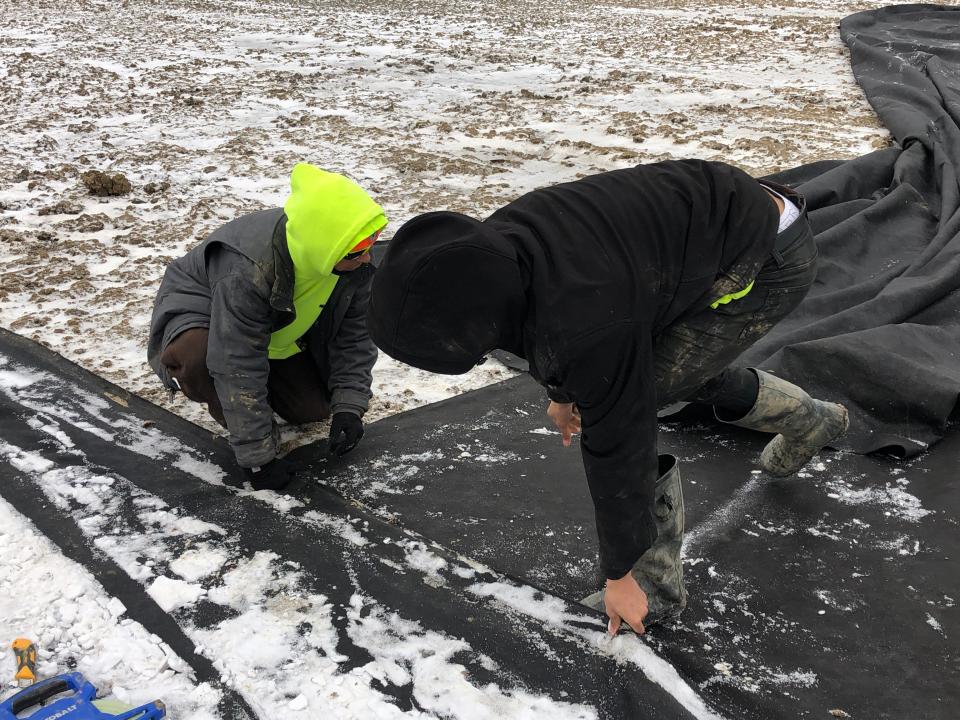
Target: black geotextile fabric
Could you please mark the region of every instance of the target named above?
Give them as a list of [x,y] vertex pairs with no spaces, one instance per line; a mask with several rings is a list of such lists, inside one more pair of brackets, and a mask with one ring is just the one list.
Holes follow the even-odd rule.
[[960,7],[904,5],[853,14],[842,21],[839,32],[850,50],[853,73],[896,145],[847,162],[822,162],[770,176],[805,193],[820,252],[818,280],[804,303],[742,357],[740,362],[774,371],[818,395],[844,403],[851,411],[851,428],[841,446],[863,453],[887,447],[910,457],[940,439],[956,411],[960,382]]
[[[686,508],[685,575],[690,601],[678,624],[649,631],[646,641],[673,664],[725,718],[747,720],[830,716],[879,719],[955,720],[960,701],[960,574],[955,571],[960,549],[960,476],[956,473],[960,428],[951,430],[938,448],[912,460],[844,453],[825,453],[796,477],[774,481],[760,473],[755,461],[769,436],[714,422],[682,422],[660,426],[659,450],[678,456]],[[564,448],[546,416],[544,391],[528,377],[522,377],[371,424],[361,445],[346,458],[325,460],[322,446],[303,447],[292,456],[315,465],[296,494],[310,497],[314,478],[355,499],[386,520],[417,531],[454,550],[569,600],[579,600],[595,589],[596,537],[592,506],[577,447]]]
[[[498,573],[465,564],[461,556],[425,541],[424,547],[444,563],[434,579],[405,559],[412,538],[407,531],[383,521],[326,487],[299,488],[307,504],[280,511],[253,495],[201,480],[188,469],[207,462],[224,470],[226,483],[239,485],[245,480],[226,441],[101,379],[35,343],[0,328],[0,370],[8,381],[0,389],[0,495],[34,523],[66,556],[83,565],[114,596],[123,601],[129,615],[176,650],[200,680],[212,680],[228,692],[221,709],[225,719],[255,717],[241,695],[230,690],[214,669],[220,661],[209,643],[201,652],[192,642],[196,632],[214,628],[225,619],[222,605],[201,602],[194,610],[165,613],[149,595],[142,579],[127,578],[127,570],[99,552],[95,538],[74,522],[69,510],[50,501],[41,488],[43,478],[22,469],[11,447],[39,455],[52,463],[45,470],[83,465],[99,473],[121,478],[165,502],[179,513],[222,527],[248,560],[264,551],[299,569],[304,593],[323,594],[332,605],[331,618],[338,633],[337,652],[347,658],[340,666],[343,673],[365,666],[374,657],[351,639],[348,613],[357,592],[387,612],[469,644],[453,658],[477,688],[493,683],[505,690],[518,688],[563,702],[583,703],[596,709],[599,718],[692,720],[693,714],[664,688],[647,678],[639,665],[616,659],[596,644],[606,626],[598,614],[556,598],[540,597],[557,612],[569,615],[564,625],[549,625],[469,589],[491,583],[516,584]],[[372,682],[403,711],[420,710],[414,687],[385,680]],[[360,545],[343,535],[342,524],[362,531],[366,543]],[[136,506],[129,507],[129,522],[138,525]],[[317,463],[326,458],[320,446]]]
[[[439,543],[429,550],[454,568],[471,557],[553,594],[548,602],[575,601],[591,589],[595,542],[592,509],[576,447],[564,449],[545,417],[542,390],[526,376],[370,425],[362,444],[346,458],[328,458],[324,442],[299,449],[292,457],[308,467],[289,491],[305,505],[282,512],[229,488],[202,481],[185,470],[183,448],[227,471],[226,482],[241,482],[226,442],[114,386],[35,344],[0,330],[0,367],[16,376],[44,374],[42,381],[0,394],[0,435],[4,442],[69,466],[81,455],[92,469],[124,477],[183,513],[224,528],[248,557],[268,551],[300,566],[306,589],[329,596],[347,670],[369,663],[369,653],[351,642],[342,613],[356,590],[425,628],[464,638],[474,650],[458,658],[475,682],[518,683],[531,690],[595,706],[600,718],[679,718],[691,716],[633,665],[617,662],[577,636],[483,601],[468,589],[499,577],[482,571],[467,579],[452,572],[433,584],[405,565],[403,545],[412,529]],[[839,709],[854,717],[953,719],[960,701],[959,576],[952,570],[960,550],[956,519],[960,513],[960,478],[955,471],[960,435],[954,432],[933,452],[907,463],[853,455],[826,456],[800,477],[774,483],[752,473],[750,461],[767,438],[724,425],[662,425],[659,447],[680,457],[688,528],[685,570],[691,601],[680,623],[648,632],[646,643],[669,661],[723,718],[825,717]],[[0,465],[0,493],[124,603],[132,616],[178,651],[204,680],[215,670],[192,648],[191,629],[210,629],[224,618],[210,602],[191,614],[165,614],[140,585],[95,549],[94,540],[45,496],[37,479],[3,461]],[[359,522],[369,543],[358,548],[324,524],[309,523],[310,512]],[[146,461],[137,426],[158,432],[150,442],[173,451]],[[417,709],[410,686],[383,686],[401,709]],[[229,693],[227,718],[249,715],[242,698]],[[480,653],[495,660],[499,670],[490,672]],[[57,442],[43,429],[54,422]],[[585,626],[601,632],[599,617]]]

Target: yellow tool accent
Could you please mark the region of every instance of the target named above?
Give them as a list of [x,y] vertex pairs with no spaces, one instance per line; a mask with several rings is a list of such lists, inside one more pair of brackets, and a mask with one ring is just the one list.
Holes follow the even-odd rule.
[[743,290],[722,296],[710,305],[711,309],[717,309],[719,305],[726,304],[734,300],[740,299],[748,294],[754,286],[755,281],[751,281]]
[[133,707],[112,697],[107,698],[94,699],[91,704],[100,711],[107,715],[120,715],[132,709]]
[[25,638],[16,638],[11,645],[14,652],[16,663],[16,670],[15,679],[21,686],[33,684],[37,678],[36,674],[37,652],[35,644],[31,641]]

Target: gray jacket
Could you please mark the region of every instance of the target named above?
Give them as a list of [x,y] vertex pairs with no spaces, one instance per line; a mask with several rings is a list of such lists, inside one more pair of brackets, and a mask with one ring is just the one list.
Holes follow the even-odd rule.
[[[245,468],[262,465],[276,457],[279,436],[268,401],[269,358],[267,350],[271,333],[289,324],[295,316],[293,299],[294,268],[286,243],[286,215],[280,207],[243,216],[217,229],[202,243],[168,265],[155,301],[148,345],[148,361],[167,388],[176,389],[159,357],[172,338],[193,327],[209,327],[207,366],[214,381],[238,463]],[[315,324],[301,342],[321,366],[321,375],[328,378],[332,412],[351,412],[362,417],[371,398],[372,369],[378,353],[366,330],[365,318],[374,268],[366,265],[341,277]]]

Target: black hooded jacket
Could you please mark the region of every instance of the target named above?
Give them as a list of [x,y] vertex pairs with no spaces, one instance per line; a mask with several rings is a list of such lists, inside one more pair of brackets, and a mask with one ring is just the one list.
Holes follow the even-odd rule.
[[670,161],[609,172],[530,192],[500,209],[482,222],[451,212],[430,213],[413,218],[397,232],[374,279],[368,315],[369,334],[384,352],[415,367],[448,374],[466,373],[494,348],[506,349],[528,359],[531,375],[547,388],[551,400],[576,403],[583,419],[581,445],[586,473],[595,506],[602,567],[608,578],[621,578],[656,538],[652,501],[657,472],[657,394],[652,354],[658,332],[684,315],[707,308],[714,299],[747,287],[770,255],[777,230],[777,212],[763,188],[748,175],[726,164],[698,161]]

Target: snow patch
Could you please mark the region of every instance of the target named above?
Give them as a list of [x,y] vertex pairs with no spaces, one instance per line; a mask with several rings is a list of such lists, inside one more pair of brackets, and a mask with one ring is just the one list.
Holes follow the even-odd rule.
[[466,654],[479,665],[484,666],[483,659],[477,656],[465,641],[425,629],[418,623],[388,612],[356,593],[351,600],[348,616],[351,622],[348,632],[354,643],[370,652],[376,658],[362,670],[377,679],[387,679],[398,685],[413,684],[413,692],[419,706],[426,712],[442,717],[463,717],[464,708],[470,708],[468,717],[472,720],[499,720],[506,718],[535,720],[545,717],[561,720],[591,720],[598,717],[593,708],[533,694],[521,688],[506,690],[492,682],[479,687],[469,682],[469,669],[451,658]]
[[884,487],[877,487],[855,488],[850,480],[839,478],[826,482],[829,489],[828,496],[839,501],[844,504],[856,506],[861,505],[873,505],[883,507],[887,514],[902,520],[917,522],[933,512],[923,508],[920,499],[906,492],[901,486],[907,482],[902,479],[896,484],[887,483]]
[[199,585],[189,583],[182,580],[162,576],[155,579],[153,583],[146,589],[149,594],[166,613],[194,603],[205,594],[204,589]]
[[446,560],[429,551],[423,542],[410,541],[403,544],[406,565],[423,573],[434,584],[444,583],[440,573],[448,564]]
[[177,558],[169,563],[169,569],[189,583],[195,583],[217,572],[228,561],[228,555],[224,552],[216,549],[206,544],[203,548],[196,548],[186,551]]
[[349,542],[356,546],[361,547],[368,544],[368,540],[349,522],[345,519],[316,511],[308,511],[300,517],[310,524],[330,529]]
[[926,621],[932,628],[945,637],[946,635],[939,621],[933,617],[930,613],[926,613]]

